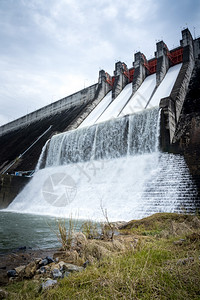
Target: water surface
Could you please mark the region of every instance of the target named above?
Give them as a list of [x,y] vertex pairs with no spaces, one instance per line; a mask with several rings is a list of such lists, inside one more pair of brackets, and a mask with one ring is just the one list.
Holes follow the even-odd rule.
[[[6,252],[22,247],[26,246],[28,248],[37,249],[50,248],[54,248],[62,246],[58,241],[57,237],[56,232],[58,232],[58,220],[54,217],[28,214],[0,211],[0,253]],[[76,225],[76,230],[80,230],[79,229],[82,223],[79,219],[79,221],[75,221]],[[67,228],[68,221],[66,218],[65,224]]]

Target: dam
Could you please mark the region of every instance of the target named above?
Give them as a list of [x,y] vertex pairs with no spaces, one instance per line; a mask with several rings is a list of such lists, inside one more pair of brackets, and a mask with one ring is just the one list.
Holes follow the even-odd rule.
[[82,219],[103,220],[102,210],[107,210],[109,218],[114,221],[136,219],[158,212],[182,212],[195,213],[200,207],[200,155],[199,144],[200,140],[199,89],[198,77],[200,73],[200,39],[193,39],[188,29],[182,31],[180,47],[170,50],[163,41],[157,43],[155,57],[149,61],[141,52],[136,53],[133,67],[129,68],[122,62],[117,61],[113,77],[101,69],[98,83],[19,119],[0,127],[0,141],[2,146],[0,152],[0,168],[1,176],[0,207],[9,211],[67,217],[72,215]]

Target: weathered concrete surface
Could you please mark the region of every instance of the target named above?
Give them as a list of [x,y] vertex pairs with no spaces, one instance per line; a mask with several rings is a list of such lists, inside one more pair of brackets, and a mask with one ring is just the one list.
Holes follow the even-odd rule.
[[144,65],[144,61],[143,54],[140,52],[136,52],[134,56],[134,66],[135,70],[132,84],[132,88],[133,94],[135,93],[143,82],[147,75],[146,69]]
[[167,72],[170,66],[170,62],[168,57],[167,54],[167,49],[165,43],[162,41],[161,41],[156,44],[157,49],[156,52],[157,63],[156,78],[156,82],[157,86],[160,84]]
[[56,114],[69,109],[72,107],[86,104],[94,98],[96,92],[98,87],[98,83],[91,86],[71,95],[44,107],[18,119],[11,122],[0,127],[0,136],[10,131],[15,130],[18,128],[21,128],[26,126],[36,121],[40,121],[42,119]]
[[51,129],[23,156],[7,172],[12,173],[17,170],[19,171],[34,170],[41,152],[42,148],[47,140],[55,133],[65,131],[66,128],[83,109],[85,106],[84,104],[80,106],[75,106],[70,108],[55,115],[44,118],[39,121],[32,122],[31,124],[23,128],[21,128],[11,131],[4,135],[0,137],[0,171],[2,171],[21,154],[30,147],[32,143],[52,125]]
[[6,175],[1,175],[0,178],[0,209],[3,209],[7,207],[13,200],[16,196],[23,188],[28,182],[31,179],[27,177],[14,176]]
[[66,129],[67,130],[72,130],[78,128],[79,126],[84,120],[92,111],[100,102],[104,97],[111,89],[111,87],[106,81],[106,75],[104,70],[101,70],[99,73],[99,80],[98,87],[95,94],[93,99],[89,101],[83,110],[79,113],[75,119]]
[[[200,196],[200,85],[199,81],[200,75],[200,60],[196,60],[195,65],[190,82],[187,93],[180,116],[172,142],[168,150],[175,153],[182,153],[190,170],[190,172],[196,182]],[[200,202],[199,205],[200,208]]]
[[112,98],[113,100],[117,97],[128,82],[128,78],[126,77],[124,73],[124,69],[123,64],[126,68],[127,67],[126,64],[119,61],[115,65],[115,69],[114,73],[115,79],[114,84],[112,88]]
[[[65,111],[60,112],[55,115],[44,118],[39,121],[33,122],[28,126],[11,131],[4,135],[0,137],[0,170],[1,172],[20,156],[42,133],[52,125],[49,131],[28,151],[10,168],[5,173],[13,174],[18,171],[34,170],[37,164],[42,148],[47,140],[54,134],[58,132],[63,132],[66,128],[83,109],[86,106],[84,105],[72,107]],[[19,176],[13,176],[9,177],[10,182],[6,177],[6,185],[2,186],[0,193],[0,208],[5,208],[15,197],[24,186],[27,182],[27,178]]]
[[[82,121],[101,100],[109,90],[110,86],[105,79],[105,72],[101,70],[98,84],[92,86],[70,96],[60,100],[33,113],[19,119],[4,126],[0,127],[0,173],[13,174],[17,171],[27,171],[34,170],[37,164],[42,148],[47,140],[53,135],[70,129],[70,124],[80,124]],[[10,203],[24,184],[25,179],[21,177],[12,177],[12,181],[9,185],[6,185],[6,194],[4,188],[0,192],[0,201],[5,208],[5,203]],[[47,131],[35,144],[33,143],[46,131]],[[23,155],[22,155],[28,148],[29,150]],[[18,190],[16,187],[16,181],[18,184]]]
[[187,92],[191,76],[193,71],[195,59],[194,61],[194,55],[193,40],[191,35],[188,29],[182,31],[182,35],[183,39],[182,38],[181,44],[183,47],[183,63],[180,71],[173,88],[171,93],[169,97],[161,99],[160,106],[162,108],[161,117],[161,146],[164,151],[168,151],[172,142],[179,119],[180,115],[184,102]]

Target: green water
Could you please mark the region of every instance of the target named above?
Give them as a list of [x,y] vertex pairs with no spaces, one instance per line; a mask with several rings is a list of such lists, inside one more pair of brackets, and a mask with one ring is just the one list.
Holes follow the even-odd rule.
[[[57,221],[55,217],[44,216],[27,214],[15,213],[10,212],[0,211],[0,253],[11,251],[20,247],[25,247],[34,249],[53,248],[60,247],[61,245],[58,241],[56,233],[58,230]],[[80,221],[75,221],[76,226],[75,230],[79,230],[81,226],[82,222]],[[68,221],[66,219],[65,223],[67,228]]]

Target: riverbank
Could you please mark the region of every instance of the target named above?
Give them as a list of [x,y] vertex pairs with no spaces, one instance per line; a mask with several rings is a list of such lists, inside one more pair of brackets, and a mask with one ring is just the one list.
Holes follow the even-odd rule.
[[[11,280],[9,284],[3,287],[8,299],[152,299],[199,299],[200,295],[200,219],[198,216],[169,214],[156,214],[142,220],[132,221],[121,227],[119,235],[114,236],[113,240],[96,240],[84,238],[84,242],[76,244],[79,248],[68,250],[52,253],[55,262],[49,265],[50,270],[59,266],[69,263],[73,263],[82,267],[82,272],[72,272],[67,275],[57,279],[54,285],[46,289],[41,287],[48,279],[55,280],[42,275],[38,276],[34,275],[31,279],[16,280]],[[47,253],[43,252],[40,257],[44,259]],[[52,276],[52,270],[47,275]],[[78,255],[73,256],[74,250]]]

